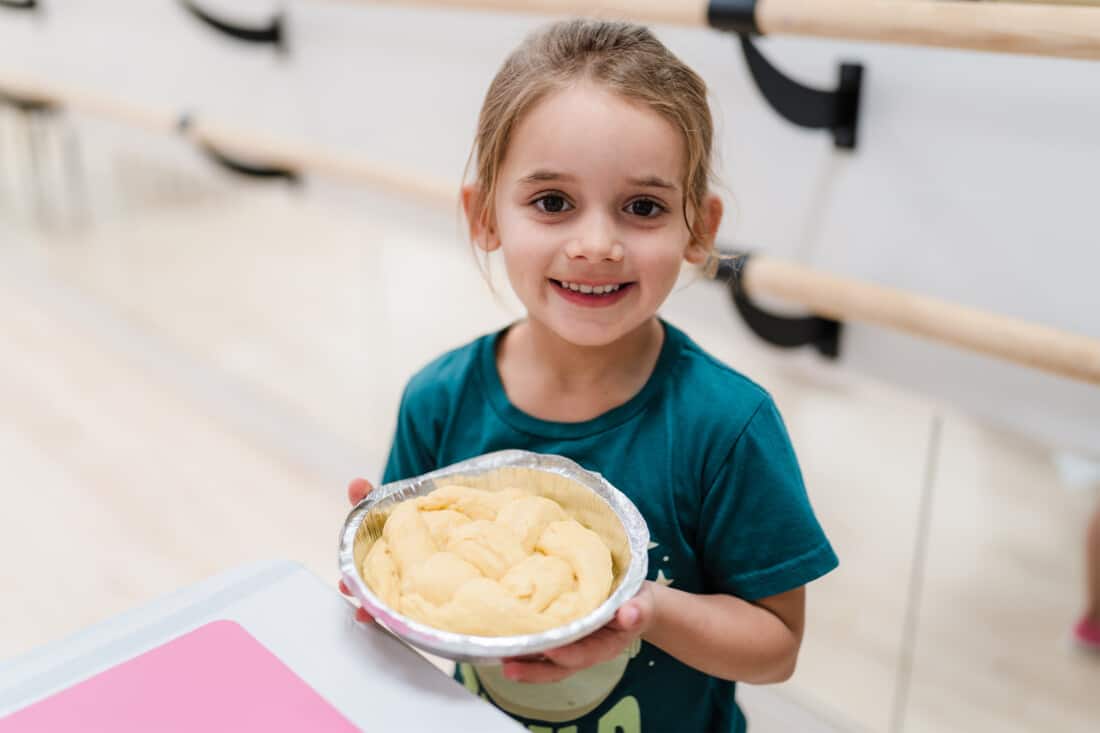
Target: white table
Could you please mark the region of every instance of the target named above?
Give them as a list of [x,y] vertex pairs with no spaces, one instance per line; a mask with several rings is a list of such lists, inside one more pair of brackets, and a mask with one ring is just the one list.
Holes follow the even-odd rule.
[[373,731],[475,730],[486,733],[514,733],[522,728],[508,717],[472,695],[407,646],[376,626],[357,624],[348,605],[335,589],[295,563],[276,561],[255,564],[231,570],[10,661],[0,663],[0,718],[137,656],[214,620],[234,620],[356,726]]

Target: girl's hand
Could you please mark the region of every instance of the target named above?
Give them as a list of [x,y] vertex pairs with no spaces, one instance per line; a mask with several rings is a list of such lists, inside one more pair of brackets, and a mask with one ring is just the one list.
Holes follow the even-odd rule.
[[622,606],[608,624],[586,637],[565,646],[546,651],[541,656],[506,659],[503,664],[503,673],[508,679],[528,683],[547,683],[560,681],[584,669],[616,658],[638,638],[648,631],[656,619],[653,584],[646,581],[637,595]]
[[[373,486],[367,481],[361,478],[356,478],[351,481],[347,488],[347,496],[352,506],[356,505],[368,494],[373,490]],[[356,609],[355,617],[357,621],[364,623],[372,622],[373,618],[361,607]],[[350,596],[351,594],[342,579],[339,583],[339,589],[344,594]]]

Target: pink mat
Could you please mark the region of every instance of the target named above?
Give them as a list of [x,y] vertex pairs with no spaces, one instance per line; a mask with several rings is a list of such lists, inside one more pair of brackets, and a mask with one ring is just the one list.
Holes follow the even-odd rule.
[[68,731],[127,733],[133,732],[258,731],[272,733],[308,731],[339,732],[358,730],[335,709],[236,622],[216,620],[0,720],[0,733],[30,733]]

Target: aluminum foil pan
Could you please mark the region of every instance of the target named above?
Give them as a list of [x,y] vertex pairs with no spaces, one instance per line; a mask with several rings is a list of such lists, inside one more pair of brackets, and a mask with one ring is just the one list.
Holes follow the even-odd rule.
[[[592,633],[610,621],[619,607],[637,593],[647,574],[649,533],[645,520],[631,501],[604,478],[563,457],[509,449],[476,457],[415,478],[386,484],[377,488],[350,511],[340,536],[339,569],[346,586],[368,612],[398,637],[423,651],[456,661],[483,664],[498,663],[505,658],[535,654],[567,644]],[[431,493],[439,486],[456,483],[485,488],[501,488],[500,480],[515,486],[515,476],[528,469],[565,478],[552,480],[557,491],[583,493],[582,510],[597,522],[610,517],[602,533],[610,533],[614,575],[612,593],[606,601],[584,617],[554,629],[527,635],[484,637],[444,631],[409,618],[390,608],[367,586],[360,573],[361,563],[380,529],[379,518],[402,501]],[[584,524],[589,524],[583,516],[576,517]]]

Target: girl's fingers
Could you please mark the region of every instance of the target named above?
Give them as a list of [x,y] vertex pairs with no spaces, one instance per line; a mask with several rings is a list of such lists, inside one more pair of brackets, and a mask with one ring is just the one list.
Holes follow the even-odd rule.
[[632,631],[639,625],[642,619],[642,613],[637,603],[630,601],[621,607],[611,621],[606,625],[610,628],[621,631]]
[[362,478],[355,478],[348,484],[347,491],[348,499],[352,505],[358,504],[373,488],[371,484],[366,480]]
[[583,669],[615,658],[629,643],[631,637],[627,634],[604,628],[576,642],[560,648],[549,650],[545,653],[546,658],[557,666],[573,670]]
[[546,651],[541,655],[530,655],[508,659],[503,662],[502,671],[507,678],[516,681],[528,683],[546,683],[559,681],[568,677],[580,670],[611,659],[618,655],[624,647],[623,636],[606,629],[601,629],[588,637],[563,647]]
[[533,662],[505,661],[502,670],[505,677],[513,681],[536,684],[556,682],[571,676],[576,670],[561,667],[551,662]]
[[[373,487],[368,481],[362,478],[355,478],[350,481],[347,487],[347,495],[350,503],[353,505],[357,504],[372,491]],[[362,623],[368,623],[373,621],[373,617],[366,611],[360,607],[355,610],[355,616],[356,620]],[[344,581],[340,579],[338,586],[341,593],[348,596],[352,595]]]
[[[361,607],[357,607],[356,610],[355,616],[358,621],[366,623],[367,622],[373,621],[373,617]],[[352,596],[352,594],[347,587],[344,581],[340,580],[338,583],[338,587],[341,593],[348,596]]]
[[[362,478],[356,478],[349,482],[347,489],[347,495],[349,500],[352,505],[358,504],[373,488],[369,482]],[[373,621],[373,617],[361,607],[356,609],[355,616],[356,620],[363,623],[368,623]],[[339,589],[341,593],[350,596],[352,595],[342,579],[339,583]]]

